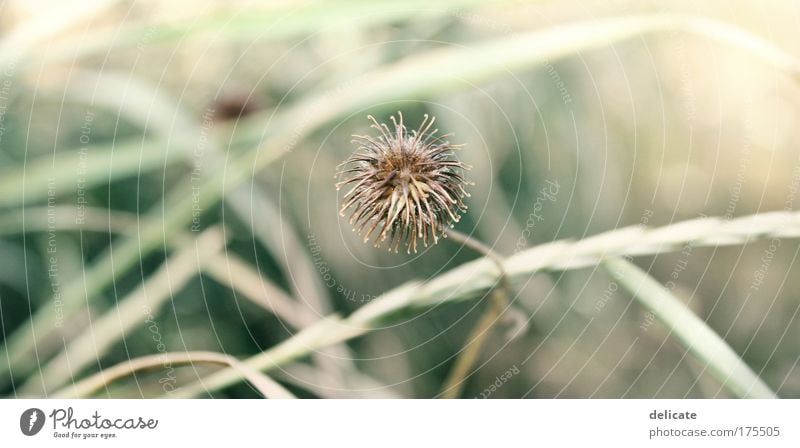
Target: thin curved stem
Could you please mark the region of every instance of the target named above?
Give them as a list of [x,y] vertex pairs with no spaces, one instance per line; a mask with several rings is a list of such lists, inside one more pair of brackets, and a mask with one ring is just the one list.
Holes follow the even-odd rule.
[[464,245],[485,256],[493,262],[500,273],[499,278],[501,281],[506,275],[504,265],[504,258],[490,247],[468,235],[450,228],[446,228],[445,231],[446,236]]
[[297,398],[274,380],[243,363],[233,356],[216,352],[194,351],[192,352],[178,352],[144,356],[123,362],[104,370],[73,385],[64,388],[54,394],[53,398],[80,398],[90,396],[114,382],[131,375],[136,372],[162,368],[166,365],[172,365],[206,363],[228,366],[238,371],[266,398],[278,399]]
[[498,287],[491,292],[489,308],[485,310],[480,319],[470,333],[467,344],[457,358],[454,366],[447,378],[440,394],[441,398],[450,399],[459,398],[468,377],[472,372],[489,337],[492,333],[492,329],[500,318],[507,305],[507,296],[503,287]]
[[446,229],[446,235],[485,256],[493,262],[499,271],[497,284],[490,294],[489,308],[485,310],[478,322],[470,333],[467,344],[459,354],[452,369],[445,382],[440,397],[448,399],[458,398],[461,394],[467,379],[471,373],[495,325],[501,317],[508,304],[508,293],[510,289],[510,282],[503,265],[504,259],[492,249],[483,243],[474,239],[467,235],[452,229]]

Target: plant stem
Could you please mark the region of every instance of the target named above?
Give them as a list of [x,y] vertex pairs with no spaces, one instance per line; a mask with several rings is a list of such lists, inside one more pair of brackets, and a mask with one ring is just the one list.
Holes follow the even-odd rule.
[[612,277],[628,290],[638,302],[648,309],[669,328],[671,333],[719,379],[722,385],[728,389],[739,398],[776,398],[775,394],[720,336],[678,299],[671,294],[668,290],[639,268],[625,259],[617,258],[604,261],[603,266]]
[[441,394],[442,398],[451,399],[458,398],[461,394],[467,379],[478,360],[481,352],[486,344],[494,326],[501,316],[508,305],[507,297],[510,290],[510,282],[503,266],[503,261],[502,257],[486,245],[470,236],[452,229],[446,229],[445,234],[449,237],[482,254],[492,261],[498,269],[498,285],[491,291],[489,306],[470,333],[467,344],[459,354],[452,369],[445,382]]
[[[771,212],[731,219],[701,218],[649,230],[640,226],[612,230],[578,241],[563,240],[540,245],[514,254],[502,264],[510,280],[525,278],[537,272],[549,270],[561,271],[595,265],[610,257],[661,254],[680,250],[685,247],[715,247],[739,245],[765,238],[800,238],[800,212]],[[489,289],[497,282],[496,269],[492,269],[492,262],[485,258],[465,263],[425,283],[411,282],[382,294],[380,299],[363,306],[345,319],[333,315],[319,321],[290,338],[267,350],[242,361],[255,370],[268,371],[307,355],[315,350],[360,336],[382,325],[400,310],[429,309],[440,304],[464,300],[476,292]],[[189,398],[210,391],[222,389],[240,381],[242,376],[234,369],[224,369],[175,391],[174,396]]]
[[491,292],[489,307],[482,316],[470,333],[467,344],[457,358],[454,366],[447,378],[440,394],[441,398],[450,399],[459,398],[468,377],[472,372],[482,350],[492,332],[492,328],[499,319],[506,307],[507,297],[503,287],[498,287]]
[[232,253],[228,253],[225,258],[220,257],[209,261],[204,267],[204,272],[221,284],[240,294],[265,310],[274,315],[294,328],[302,328],[312,323],[316,318],[305,309],[299,306],[297,301],[290,297],[280,288],[264,277],[246,262]]
[[20,393],[26,396],[47,396],[48,390],[53,390],[70,381],[71,376],[64,372],[77,374],[106,353],[109,349],[129,332],[140,325],[145,325],[159,309],[173,297],[174,292],[179,290],[212,260],[219,256],[227,241],[223,229],[216,226],[207,229],[193,240],[189,240],[175,253],[163,263],[161,267],[136,289],[123,298],[119,299],[116,307],[110,309],[96,319],[71,341],[63,340],[60,344],[65,348],[56,357],[44,364],[19,387]]
[[53,398],[78,398],[89,397],[113,382],[121,379],[140,371],[160,369],[167,365],[207,363],[224,365],[235,369],[255,387],[266,398],[281,399],[297,398],[275,381],[263,374],[249,367],[231,355],[215,352],[194,351],[190,352],[165,353],[145,356],[129,360],[103,370],[71,386],[68,386],[54,394]]

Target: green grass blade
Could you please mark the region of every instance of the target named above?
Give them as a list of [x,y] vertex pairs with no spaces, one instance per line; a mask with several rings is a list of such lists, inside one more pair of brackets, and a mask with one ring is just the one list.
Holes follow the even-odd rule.
[[[271,9],[233,9],[202,18],[166,24],[158,23],[140,23],[118,31],[116,26],[108,30],[103,30],[60,44],[47,53],[45,63],[57,62],[136,47],[144,48],[148,45],[173,42],[191,37],[212,34],[215,41],[237,41],[255,39],[262,41],[281,39],[323,31],[333,32],[339,29],[356,30],[379,26],[394,22],[412,19],[419,20],[439,17],[461,8],[468,8],[481,4],[480,0],[446,0],[434,4],[426,0],[407,0],[403,2],[366,0],[339,0],[335,2],[321,1],[306,2],[299,4],[281,5]],[[499,0],[496,4],[512,3],[512,0]],[[32,62],[35,55],[30,55]]]
[[100,15],[114,5],[120,0],[100,0],[94,1],[81,2],[74,4],[64,4],[53,7],[40,9],[40,14],[29,20],[18,25],[0,40],[0,66],[4,69],[11,67],[13,71],[24,57],[34,53],[33,48],[38,44],[47,42],[64,31],[76,26],[79,22],[88,20],[95,16]]
[[135,214],[116,211],[99,207],[62,206],[42,207],[29,207],[10,210],[0,214],[0,235],[12,235],[35,232],[59,231],[86,231],[119,234],[132,231],[136,228],[137,219]]
[[638,302],[651,311],[698,360],[707,366],[720,382],[736,396],[742,398],[776,398],[774,393],[750,368],[725,341],[678,299],[645,272],[625,259],[611,259],[604,262],[603,266],[613,278],[628,290]]
[[66,345],[65,349],[55,358],[40,368],[39,372],[29,377],[19,390],[23,396],[46,396],[66,383],[106,353],[108,349],[127,333],[138,326],[142,325],[178,292],[196,275],[202,270],[204,264],[214,257],[218,257],[225,244],[225,238],[220,228],[212,227],[201,234],[195,239],[188,241],[139,287],[123,298],[119,300],[118,305],[90,323],[92,324]]
[[166,151],[166,142],[138,139],[131,139],[118,144],[109,149],[107,145],[65,150],[53,156],[38,157],[21,166],[0,170],[0,206],[12,206],[35,203],[46,199],[51,192],[57,195],[76,192],[78,188],[88,188],[109,183],[119,179],[137,175],[163,166],[182,157],[180,151]]

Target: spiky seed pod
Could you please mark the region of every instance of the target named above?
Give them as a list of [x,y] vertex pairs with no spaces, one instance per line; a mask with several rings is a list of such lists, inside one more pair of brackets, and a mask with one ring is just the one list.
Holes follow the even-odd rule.
[[338,167],[337,177],[341,180],[336,185],[337,190],[346,185],[355,184],[344,197],[340,213],[341,217],[352,207],[350,222],[356,232],[364,235],[364,242],[368,242],[377,228],[373,243],[377,247],[388,241],[388,249],[397,252],[401,245],[406,245],[408,253],[417,251],[418,239],[427,248],[429,241],[436,245],[446,226],[452,226],[468,208],[462,199],[469,196],[463,187],[469,184],[463,177],[463,171],[471,168],[454,158],[454,150],[464,146],[450,144],[447,138],[454,134],[437,135],[438,129],[431,129],[435,121],[426,114],[418,129],[409,132],[403,123],[402,113],[398,112],[399,120],[391,116],[394,132],[385,124],[379,124],[371,115],[372,127],[380,133],[376,136],[354,135],[353,143],[359,144],[358,150]]

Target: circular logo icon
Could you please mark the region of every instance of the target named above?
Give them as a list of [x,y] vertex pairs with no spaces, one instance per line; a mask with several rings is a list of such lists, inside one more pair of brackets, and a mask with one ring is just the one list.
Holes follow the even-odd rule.
[[40,432],[44,425],[45,421],[45,414],[41,409],[35,408],[30,408],[23,412],[20,418],[20,428],[23,434],[27,436],[32,436]]

